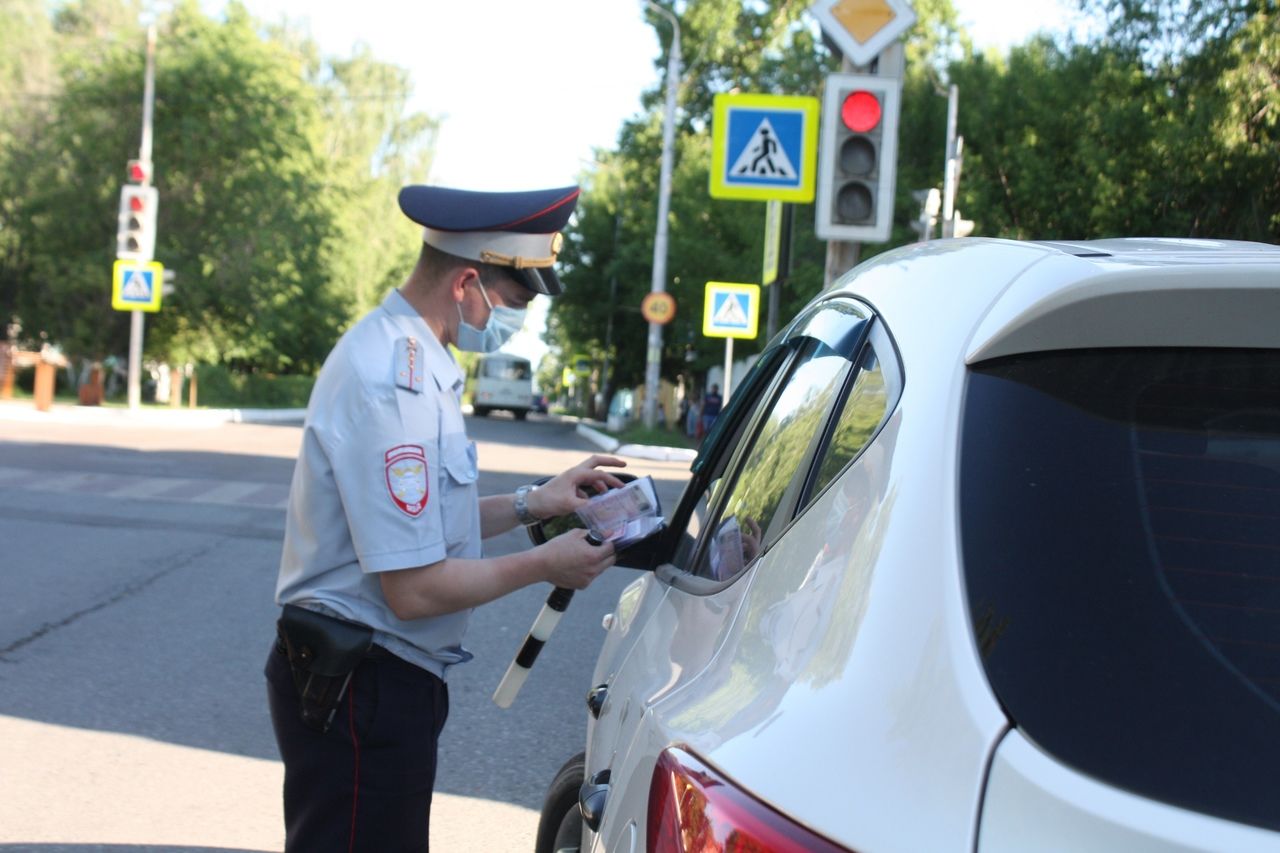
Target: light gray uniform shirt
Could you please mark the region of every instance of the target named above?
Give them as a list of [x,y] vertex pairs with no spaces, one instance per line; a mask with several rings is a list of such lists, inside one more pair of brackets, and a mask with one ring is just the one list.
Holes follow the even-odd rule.
[[466,435],[461,408],[462,374],[451,355],[399,292],[393,290],[381,304],[345,333],[324,364],[310,397],[301,449],[292,481],[276,602],[296,604],[370,626],[376,631],[374,641],[401,657],[444,678],[446,667],[471,659],[461,644],[470,611],[423,619],[398,620],[382,595],[378,573],[432,564],[448,557],[478,558],[481,554],[476,451]]

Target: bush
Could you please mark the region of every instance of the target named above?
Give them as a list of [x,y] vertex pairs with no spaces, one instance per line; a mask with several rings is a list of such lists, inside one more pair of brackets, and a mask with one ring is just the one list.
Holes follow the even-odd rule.
[[234,372],[221,365],[199,365],[196,369],[198,403],[202,406],[218,408],[305,408],[316,378],[310,376],[290,375],[243,374]]

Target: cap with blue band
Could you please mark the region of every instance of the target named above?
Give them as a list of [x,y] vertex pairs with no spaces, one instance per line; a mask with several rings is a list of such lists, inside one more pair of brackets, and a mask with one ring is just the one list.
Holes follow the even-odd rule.
[[544,190],[513,192],[484,192],[418,185],[404,187],[399,193],[399,205],[407,217],[424,226],[423,241],[435,248],[462,258],[505,267],[512,277],[532,291],[554,296],[564,291],[553,267],[562,243],[561,232],[575,208],[580,189],[575,186]]

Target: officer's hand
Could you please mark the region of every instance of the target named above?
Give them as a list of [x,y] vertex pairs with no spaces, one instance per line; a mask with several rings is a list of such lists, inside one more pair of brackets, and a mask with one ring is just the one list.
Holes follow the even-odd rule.
[[586,588],[596,577],[615,562],[615,551],[612,541],[593,546],[587,539],[587,530],[573,529],[537,547],[545,561],[546,580],[557,586],[578,590]]
[[593,489],[596,493],[623,486],[622,481],[607,471],[600,470],[601,466],[625,467],[627,462],[616,457],[596,454],[577,465],[568,469],[546,483],[528,496],[529,510],[538,517],[545,519],[569,514],[585,504],[589,494],[586,489]]

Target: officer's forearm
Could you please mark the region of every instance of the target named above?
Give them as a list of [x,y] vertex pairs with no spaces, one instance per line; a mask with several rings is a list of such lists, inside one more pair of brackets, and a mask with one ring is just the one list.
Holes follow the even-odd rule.
[[544,555],[540,549],[531,549],[512,554],[474,560],[451,558],[426,566],[396,571],[383,572],[379,576],[384,597],[397,618],[404,620],[436,616],[462,611],[494,600],[508,593],[545,579],[547,574]]
[[479,502],[480,506],[481,534],[483,538],[489,538],[503,533],[517,526],[519,522],[514,506],[514,494],[509,493],[481,498]]

